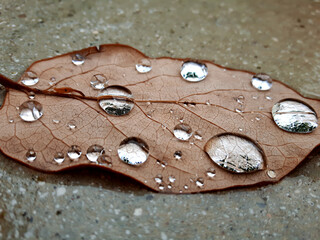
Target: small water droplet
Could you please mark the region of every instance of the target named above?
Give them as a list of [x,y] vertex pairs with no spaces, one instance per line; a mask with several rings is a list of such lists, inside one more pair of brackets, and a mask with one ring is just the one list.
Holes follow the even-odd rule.
[[262,73],[259,73],[259,74],[254,75],[251,80],[251,83],[253,87],[261,91],[266,91],[271,89],[272,85],[272,80],[270,76],[266,74]]
[[184,189],[187,190],[188,189],[188,185],[184,185]]
[[174,183],[176,179],[174,176],[169,176],[169,182]]
[[180,160],[182,157],[182,152],[181,151],[177,151],[174,153],[174,157],[176,160]]
[[13,123],[14,121],[15,120],[11,117],[9,117],[8,121],[10,122],[8,123]]
[[164,185],[160,184],[159,186],[159,190],[162,190],[160,191],[164,190]]
[[267,173],[267,175],[271,178],[276,178],[276,173],[272,170],[268,170]]
[[266,99],[270,101],[272,100],[272,97],[268,96],[266,96]]
[[43,113],[42,109],[42,105],[38,102],[33,100],[31,100],[24,102],[19,108],[19,115],[21,119],[28,122],[32,122],[37,120],[42,117]]
[[93,145],[91,145],[87,150],[86,156],[89,161],[92,162],[97,163],[99,157],[103,154],[104,154],[105,150],[104,149],[101,145],[95,144]]
[[272,115],[274,120],[278,127],[284,130],[289,132],[300,133],[309,133],[318,127],[318,121],[316,112],[312,108],[305,104],[301,102],[294,100],[284,100],[277,103],[273,106],[272,111]]
[[241,132],[244,130],[241,128],[237,129]]
[[256,96],[252,96],[253,99],[256,100],[259,98]]
[[244,98],[244,97],[245,96],[242,95],[238,96],[236,100],[237,100],[237,103],[242,104],[243,104]]
[[55,84],[56,82],[56,78],[55,77],[51,77],[49,82],[49,86],[50,84],[51,86]]
[[205,150],[206,152],[212,160],[214,162],[226,170],[238,173],[247,173],[263,169],[264,163],[264,159],[262,153],[262,149],[250,140],[244,137],[237,136],[232,134],[223,134],[216,136],[212,137],[205,145]]
[[258,117],[254,118],[258,121],[262,120]]
[[137,71],[140,73],[146,73],[150,72],[152,68],[151,63],[148,59],[141,59],[136,65],[136,67],[135,65]]
[[59,124],[60,122],[60,120],[54,119],[51,121],[55,124]]
[[209,168],[207,171],[207,175],[210,179],[211,178],[215,177],[216,173],[216,170],[213,168]]
[[204,179],[202,178],[198,178],[196,181],[196,186],[200,188],[203,188],[204,186]]
[[82,152],[79,146],[75,145],[72,145],[68,150],[67,154],[68,156],[71,160],[75,160],[79,159],[82,153]]
[[71,120],[67,125],[70,130],[75,130],[77,126],[76,127],[76,122],[73,120]]
[[97,74],[93,76],[92,77],[90,83],[91,87],[96,90],[101,90],[107,87],[108,82],[106,76],[102,74]]
[[100,106],[107,114],[115,116],[122,116],[128,114],[132,109],[134,105],[132,98],[133,98],[132,94],[130,90],[124,87],[120,86],[110,86],[106,88],[98,95],[98,101]]
[[178,120],[180,121],[178,122],[183,123],[184,121],[184,119],[182,118]]
[[35,93],[33,92],[29,92],[28,96],[30,100],[31,99],[34,99],[35,97]]
[[33,148],[30,148],[26,153],[26,160],[30,162],[32,162],[36,160],[36,154]]
[[36,73],[35,73],[31,71],[27,71],[29,72],[25,72],[22,77],[22,81],[21,79],[22,84],[26,85],[27,86],[32,86],[38,83],[39,79]]
[[241,114],[242,113],[244,112],[240,109],[236,108],[235,111],[236,112]]
[[149,148],[148,146],[142,139],[134,137],[129,137],[122,141],[118,149],[118,154],[120,159],[124,162],[130,165],[140,165],[144,163],[148,158],[149,154]]
[[206,105],[210,106],[211,104],[209,100],[207,100],[206,103]]
[[173,112],[174,112],[171,108],[169,112],[171,113],[169,114],[173,114]]
[[205,79],[208,73],[208,70],[206,65],[202,63],[187,61],[189,62],[184,62],[181,68],[181,76],[186,80],[192,82],[197,82],[201,81]]
[[77,53],[78,54],[74,54],[72,57],[72,63],[77,66],[78,66],[82,65],[85,61],[85,59],[81,54]]
[[169,188],[167,189],[172,189],[172,185],[170,184],[169,183],[167,187]]
[[63,163],[65,159],[64,154],[61,152],[57,152],[54,156],[54,161],[59,164]]
[[186,124],[181,124],[181,123],[177,125],[176,125],[173,132],[175,137],[180,140],[185,141],[189,140],[192,135],[192,130],[190,126]]
[[201,141],[203,139],[200,133],[199,132],[195,132],[194,136],[195,138],[196,139]]
[[164,124],[161,124],[161,128],[164,130],[168,129],[166,128],[168,127]]
[[162,178],[163,180],[162,175],[157,175],[154,179],[156,183],[161,184],[162,182]]
[[112,158],[109,156],[105,154],[103,154],[99,156],[98,160],[99,164],[104,165],[111,167],[112,167]]

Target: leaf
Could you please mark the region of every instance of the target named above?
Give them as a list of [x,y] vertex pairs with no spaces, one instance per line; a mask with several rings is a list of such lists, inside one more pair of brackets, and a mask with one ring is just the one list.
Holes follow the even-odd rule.
[[[252,86],[251,81],[254,73],[224,68],[208,61],[201,61],[205,66],[189,60],[165,58],[150,59],[137,50],[122,44],[103,45],[98,49],[94,47],[36,62],[29,67],[17,84],[1,75],[1,83],[6,87],[8,92],[0,112],[0,148],[5,155],[24,164],[41,171],[54,172],[81,166],[95,166],[128,176],[156,191],[176,193],[189,193],[223,189],[238,186],[246,186],[262,183],[276,182],[295,168],[319,143],[320,130],[311,128],[303,121],[311,117],[316,124],[320,108],[320,101],[305,98],[282,83],[274,80],[272,88],[268,91],[260,91]],[[180,76],[180,69],[185,61],[191,67],[201,67],[204,72],[207,65],[208,76],[202,81],[192,82],[198,73],[187,73],[188,82]],[[272,110],[276,121],[281,122],[298,118],[303,122],[290,128],[293,132],[284,131],[273,120]],[[23,121],[18,114],[25,106],[34,112],[26,117],[40,119],[33,121]],[[282,111],[285,104],[292,104],[292,98],[298,112]],[[107,86],[113,86],[103,90],[94,89],[91,84],[101,89]],[[296,131],[310,131],[312,133],[302,134]],[[136,69],[136,63],[140,68],[141,74]],[[39,81],[32,87],[32,81]],[[27,80],[26,85],[20,83]]]

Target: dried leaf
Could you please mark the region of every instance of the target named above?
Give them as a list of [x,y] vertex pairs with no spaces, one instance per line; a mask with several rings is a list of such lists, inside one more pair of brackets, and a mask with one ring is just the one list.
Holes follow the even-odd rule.
[[[208,61],[194,62],[181,59],[161,58],[153,59],[130,47],[121,45],[103,45],[98,49],[94,47],[36,62],[30,66],[17,84],[1,76],[1,83],[7,87],[8,92],[0,112],[0,147],[2,152],[9,157],[38,170],[53,172],[81,166],[95,166],[129,176],[156,191],[179,193],[186,193],[206,191],[278,181],[296,167],[319,143],[320,131],[317,127],[317,115],[320,110],[320,101],[303,97],[282,83],[274,80],[269,91],[259,91],[253,85],[263,80],[262,90],[267,90],[271,85],[271,79],[263,75],[251,84],[254,73],[243,71],[227,69]],[[205,74],[207,70],[208,75],[201,80],[199,74]],[[275,119],[282,129],[273,121],[272,110]],[[23,108],[32,109],[28,112],[23,112]],[[287,98],[292,100],[280,103]],[[312,132],[303,134],[298,131]],[[184,63],[186,68],[180,69]]]

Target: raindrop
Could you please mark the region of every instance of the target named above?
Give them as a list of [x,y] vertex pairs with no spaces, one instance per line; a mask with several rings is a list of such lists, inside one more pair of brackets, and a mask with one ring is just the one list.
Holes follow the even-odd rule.
[[103,154],[99,156],[98,160],[99,164],[104,165],[106,165],[110,167],[112,166],[112,161],[111,157],[105,154]]
[[276,173],[272,170],[268,170],[267,173],[267,175],[271,178],[276,178]]
[[37,120],[42,117],[43,113],[42,109],[42,105],[38,102],[33,100],[31,100],[24,102],[19,108],[19,114],[21,119],[28,122],[32,122]]
[[160,191],[164,190],[164,185],[160,184],[159,186],[159,190],[162,190]]
[[33,92],[29,92],[28,96],[30,100],[31,99],[34,99],[35,97],[35,93]]
[[242,113],[244,112],[240,109],[236,108],[235,111],[236,112],[241,114]]
[[96,163],[99,157],[103,154],[104,154],[105,150],[104,149],[101,145],[93,144],[95,145],[91,145],[87,150],[86,156],[89,161],[94,162]]
[[71,120],[67,125],[70,130],[75,130],[76,128],[76,122],[73,120]]
[[271,89],[272,85],[272,79],[269,75],[262,73],[260,73],[253,76],[251,82],[253,87],[261,91],[266,91]]
[[152,68],[151,63],[148,59],[141,59],[136,65],[136,67],[135,65],[137,71],[140,73],[146,73],[150,72]]
[[203,188],[204,186],[204,179],[202,178],[198,178],[196,181],[196,186],[200,188]]
[[14,119],[10,117],[9,120],[8,118],[9,123],[13,123],[14,121]]
[[209,168],[207,171],[207,175],[210,179],[211,178],[215,177],[216,173],[216,170],[213,168]]
[[27,71],[29,72],[25,72],[22,77],[22,81],[21,79],[22,84],[26,85],[27,86],[32,86],[38,83],[39,79],[36,73],[35,73],[31,71]]
[[132,109],[134,105],[132,98],[133,98],[132,94],[130,90],[124,87],[120,86],[110,86],[106,88],[98,95],[98,101],[100,106],[107,114],[115,116],[122,116],[128,114]]
[[201,81],[205,79],[208,73],[207,67],[205,64],[196,62],[192,62],[188,61],[189,62],[184,62],[181,68],[181,76],[186,80],[192,82],[197,82]]
[[55,77],[51,77],[49,82],[49,86],[50,84],[51,86],[55,84],[56,80],[56,78]]
[[272,111],[273,118],[278,127],[284,130],[289,132],[300,133],[309,133],[318,127],[318,122],[317,115],[313,109],[307,105],[301,102],[294,100],[284,100],[277,103],[273,106]]
[[134,137],[129,137],[122,141],[118,149],[118,154],[120,159],[124,162],[130,165],[140,165],[144,163],[147,159],[149,155],[149,148],[148,146],[142,139]]
[[60,122],[60,120],[54,119],[51,121],[56,124],[59,124]]
[[68,150],[67,154],[70,159],[73,160],[77,160],[79,157],[80,159],[80,157],[82,153],[80,147],[76,145],[72,145]]
[[180,140],[185,141],[189,140],[192,135],[192,130],[190,126],[186,124],[181,124],[181,123],[177,125],[176,125],[173,132],[175,137]]
[[199,132],[195,132],[195,136],[194,134],[195,139],[200,140],[201,142],[202,138],[202,137],[200,133]]
[[62,164],[60,163],[64,162],[65,158],[63,153],[61,152],[57,152],[54,156],[54,161],[59,164]]
[[184,185],[184,189],[187,190],[188,189],[188,185]]
[[232,134],[223,134],[211,138],[205,145],[205,151],[214,162],[223,168],[229,171],[239,173],[247,173],[263,169],[264,163],[264,159],[262,154],[262,150],[254,143],[250,140],[244,137],[237,136]]
[[92,77],[90,83],[91,87],[96,90],[101,90],[107,87],[108,82],[106,76],[102,74],[97,74],[93,76]]
[[77,66],[81,65],[85,62],[85,58],[80,54],[76,53],[78,54],[73,55],[72,58],[72,63]]
[[162,182],[162,175],[157,175],[154,179],[156,183],[161,184]]
[[176,160],[180,160],[182,157],[182,152],[180,151],[176,151],[174,154],[174,156]]
[[176,179],[174,176],[169,176],[169,182],[174,183]]
[[30,148],[26,153],[26,157],[27,161],[32,162],[36,160],[36,154],[33,148]]

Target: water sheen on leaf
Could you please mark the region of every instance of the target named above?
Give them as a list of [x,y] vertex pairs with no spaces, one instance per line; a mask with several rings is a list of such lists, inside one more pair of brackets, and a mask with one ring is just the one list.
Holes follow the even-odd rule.
[[[296,167],[319,144],[320,132],[318,126],[309,133],[288,132],[278,127],[272,116],[272,107],[286,98],[307,104],[314,110],[316,118],[320,113],[320,101],[304,97],[280,82],[272,79],[272,87],[266,91],[261,91],[252,85],[252,79],[255,73],[245,71],[226,69],[208,61],[195,61],[205,65],[205,79],[201,81],[186,81],[181,74],[183,64],[191,61],[184,59],[161,58],[155,59],[149,58],[137,50],[124,45],[112,44],[89,48],[33,63],[22,76],[18,84],[0,75],[1,82],[7,89],[7,94],[0,112],[0,149],[7,156],[33,168],[48,172],[55,172],[79,166],[95,166],[128,176],[156,191],[172,193],[187,193],[208,191],[278,181]],[[259,149],[259,163],[251,170],[252,153],[246,148],[247,144],[229,137],[223,140],[223,144],[217,144],[212,155],[220,157],[222,153],[237,153],[226,163],[216,164],[205,151],[205,146],[218,136],[241,136]],[[31,91],[35,102],[40,104],[28,105],[27,109],[32,121],[25,121],[19,114],[29,100]],[[152,63],[152,69],[146,73],[137,72],[136,66],[139,59]],[[109,94],[110,86],[128,90],[129,94]],[[238,158],[242,161],[238,171],[228,171],[237,164]],[[27,74],[32,72],[31,80],[24,84]],[[134,139],[138,144],[133,145],[125,139]],[[300,113],[298,120],[303,118],[304,113]],[[124,152],[127,158],[120,159]],[[142,153],[136,153],[137,149]]]

